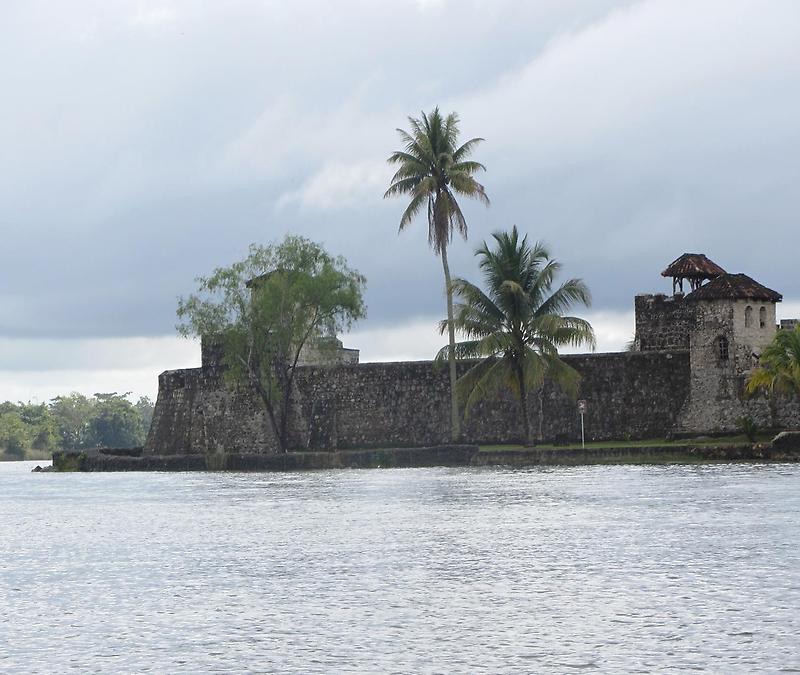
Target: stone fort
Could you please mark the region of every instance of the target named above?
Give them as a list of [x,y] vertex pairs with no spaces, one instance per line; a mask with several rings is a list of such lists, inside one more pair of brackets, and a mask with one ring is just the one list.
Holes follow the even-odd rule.
[[[744,274],[729,274],[703,254],[683,254],[661,273],[672,280],[672,294],[640,295],[635,296],[635,337],[630,351],[562,356],[581,375],[580,398],[586,401],[585,425],[587,440],[647,439],[676,435],[698,435],[737,431],[737,419],[750,416],[760,427],[782,428],[800,425],[800,403],[792,398],[745,397],[744,385],[761,352],[778,330],[795,327],[795,320],[776,325],[776,305],[783,297]],[[297,370],[289,430],[289,448],[322,450],[439,445],[450,442],[448,370],[431,361],[374,363],[358,363],[358,351],[343,349],[337,340],[335,350],[309,348]],[[276,444],[263,405],[248,387],[225,382],[219,351],[208,341],[203,341],[201,368],[166,371],[159,376],[159,393],[144,453],[158,455],[230,452],[263,454],[275,452]],[[473,443],[518,443],[523,437],[516,400],[503,393],[476,406],[463,423],[463,440]],[[569,442],[580,440],[579,404],[550,383],[545,385],[541,398],[531,396],[532,428],[541,429],[542,442]],[[460,372],[465,372],[471,364],[461,363]]]

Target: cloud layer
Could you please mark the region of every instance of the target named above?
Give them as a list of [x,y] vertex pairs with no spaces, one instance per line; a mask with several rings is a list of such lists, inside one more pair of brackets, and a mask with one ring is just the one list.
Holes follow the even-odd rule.
[[[243,256],[250,241],[267,242],[294,231],[322,242],[368,276],[369,319],[358,329],[374,337],[444,313],[440,265],[428,249],[423,222],[398,236],[395,228],[404,204],[381,199],[389,176],[385,161],[407,116],[437,104],[461,113],[463,135],[486,137],[477,155],[489,167],[484,179],[493,207],[468,206],[470,241],[453,243],[450,262],[458,275],[477,277],[472,251],[491,231],[516,224],[535,238],[547,241],[570,275],[582,276],[593,288],[596,311],[629,312],[634,292],[669,289],[657,273],[683,251],[703,251],[730,271],[744,271],[793,300],[800,297],[795,259],[797,215],[800,211],[800,5],[792,0],[700,0],[696,2],[585,0],[518,1],[394,0],[381,3],[247,0],[209,1],[84,0],[67,5],[11,0],[0,7],[0,79],[4,104],[0,109],[0,339],[21,341],[150,338],[173,335],[175,298],[192,290],[194,277]],[[51,350],[14,352],[5,344],[4,371],[49,369]]]

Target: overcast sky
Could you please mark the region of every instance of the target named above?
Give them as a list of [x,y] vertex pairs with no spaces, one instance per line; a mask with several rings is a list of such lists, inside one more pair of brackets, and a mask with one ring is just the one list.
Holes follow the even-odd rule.
[[796,272],[800,189],[800,3],[795,0],[501,0],[285,1],[2,0],[0,15],[0,400],[50,397],[68,391],[128,391],[155,396],[159,371],[199,364],[198,347],[174,337],[176,297],[193,291],[193,278],[245,256],[249,242],[269,243],[292,231],[321,242],[367,276],[369,315],[344,342],[362,350],[362,360],[431,357],[443,342],[433,328],[444,312],[441,266],[428,248],[423,221],[397,236],[402,200],[382,200],[391,172],[384,159],[399,145],[395,128],[435,105],[461,113],[463,137],[484,136],[476,157],[489,168],[483,179],[493,206],[468,205],[470,241],[456,241],[450,251],[453,273],[477,280],[473,251],[492,231],[516,224],[532,238],[546,241],[569,275],[584,277],[594,293],[594,306],[586,315],[596,324],[602,349],[617,349],[632,336],[632,302],[634,293],[671,290],[659,271],[684,251],[704,252],[729,271],[747,273],[786,296],[779,317],[800,313],[800,277]]

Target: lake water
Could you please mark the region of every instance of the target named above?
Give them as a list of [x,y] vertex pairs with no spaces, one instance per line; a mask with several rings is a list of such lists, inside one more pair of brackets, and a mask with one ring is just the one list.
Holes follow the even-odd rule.
[[33,463],[0,463],[0,672],[77,672],[502,673],[595,671],[614,672],[800,672],[800,465],[617,466],[535,469],[443,469],[360,470],[278,474],[127,473],[115,474],[30,474]]

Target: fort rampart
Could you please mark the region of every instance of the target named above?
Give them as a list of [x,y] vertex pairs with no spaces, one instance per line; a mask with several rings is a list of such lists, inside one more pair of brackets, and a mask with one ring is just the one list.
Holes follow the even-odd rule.
[[[450,439],[448,370],[429,361],[298,367],[291,415],[289,447],[324,450],[358,448],[425,446],[447,443]],[[581,398],[587,401],[585,424],[587,440],[632,439],[662,437],[675,427],[690,392],[689,351],[677,350],[564,356],[564,360],[581,373]],[[159,397],[144,453],[153,454],[196,454],[216,452],[271,453],[276,445],[263,405],[247,387],[236,387],[225,382],[220,367],[204,353],[204,368],[163,372],[159,380]],[[464,422],[464,441],[472,443],[518,443],[523,436],[517,401],[505,392],[476,406]],[[541,397],[533,395],[530,401],[532,425],[546,441],[580,441],[580,418],[576,402],[548,383]],[[460,363],[461,374],[470,366]]]

